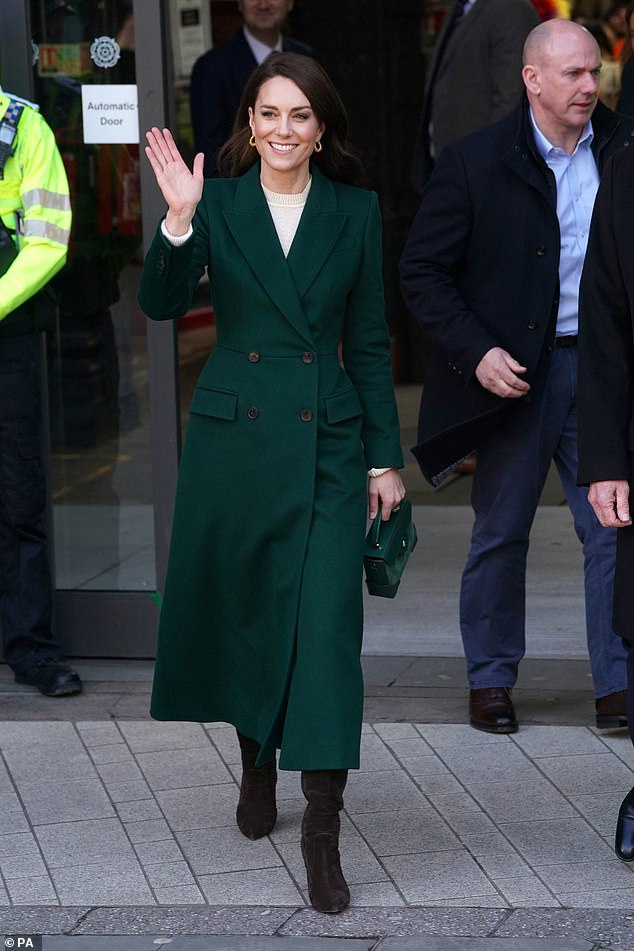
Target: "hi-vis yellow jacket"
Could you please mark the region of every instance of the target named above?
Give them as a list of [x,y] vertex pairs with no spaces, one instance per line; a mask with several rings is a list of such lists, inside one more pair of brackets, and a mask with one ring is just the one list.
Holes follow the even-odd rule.
[[[0,216],[8,229],[15,230],[18,215],[20,220],[20,228],[16,238],[19,253],[5,273],[0,278],[0,321],[39,291],[64,264],[70,236],[71,210],[68,183],[62,160],[51,129],[35,108],[25,105],[17,130],[15,153],[7,159],[4,169],[4,178],[0,180]],[[0,89],[0,119],[3,117],[13,97]]]

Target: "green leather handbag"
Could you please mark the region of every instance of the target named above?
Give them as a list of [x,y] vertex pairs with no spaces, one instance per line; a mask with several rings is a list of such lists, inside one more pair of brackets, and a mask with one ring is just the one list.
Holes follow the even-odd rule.
[[408,559],[417,542],[417,532],[412,520],[412,505],[406,498],[391,514],[389,520],[382,521],[380,509],[367,535],[363,559],[368,592],[372,595],[390,598],[395,597]]

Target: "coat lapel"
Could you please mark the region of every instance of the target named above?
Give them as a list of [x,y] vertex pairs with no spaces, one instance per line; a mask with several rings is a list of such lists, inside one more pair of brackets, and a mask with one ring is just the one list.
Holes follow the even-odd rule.
[[[447,39],[446,44],[439,62],[436,75],[439,76],[444,72],[452,58],[465,40],[468,39],[469,32],[484,13],[486,5],[486,0],[477,0],[476,4],[469,11],[460,21]],[[449,17],[453,11],[453,6],[448,15]]]
[[222,215],[239,249],[268,295],[286,318],[304,339],[313,343],[295,284],[282,250],[259,180],[260,165],[256,163],[238,182],[233,210],[225,210]]
[[225,221],[240,250],[269,296],[295,329],[309,342],[313,342],[301,299],[313,282],[326,261],[337,241],[348,216],[338,210],[333,185],[314,165],[311,169],[312,183],[300,223],[287,259],[284,256],[259,180],[260,167],[257,162],[239,181],[233,210],[224,212]]
[[287,262],[300,298],[306,293],[329,256],[337,241],[347,219],[348,215],[337,210],[336,195],[331,183],[313,163],[311,168],[312,182],[307,202],[288,256]]

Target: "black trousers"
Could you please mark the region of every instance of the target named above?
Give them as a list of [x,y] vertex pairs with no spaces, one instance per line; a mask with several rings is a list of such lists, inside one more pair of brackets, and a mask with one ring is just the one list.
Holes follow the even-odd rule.
[[2,627],[4,658],[15,671],[24,670],[39,659],[59,656],[59,649],[51,634],[52,585],[47,557],[47,540],[45,526],[46,494],[45,472],[42,455],[40,346],[39,333],[31,332],[23,335],[0,337],[0,620]]

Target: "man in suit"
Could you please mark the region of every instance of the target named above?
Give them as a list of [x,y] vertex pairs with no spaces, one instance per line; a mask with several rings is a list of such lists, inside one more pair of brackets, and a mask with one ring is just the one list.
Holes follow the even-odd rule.
[[495,733],[515,732],[518,724],[510,695],[524,651],[525,571],[531,525],[551,461],[555,461],[585,555],[586,624],[599,727],[625,725],[625,652],[610,623],[615,542],[614,530],[601,529],[587,501],[587,493],[576,486],[576,358],[578,291],[594,198],[605,161],[623,146],[634,145],[634,127],[597,102],[601,56],[596,42],[583,26],[558,18],[538,25],[525,41],[523,75],[526,93],[513,115],[446,148],[437,163],[409,237],[402,260],[402,287],[411,311],[435,342],[422,396],[416,456],[426,477],[436,485],[456,463],[477,448],[479,458],[471,494],[475,517],[471,548],[462,579],[460,617],[470,685],[470,722],[476,728]]
[[[631,511],[632,486],[634,477],[634,235],[632,227],[634,216],[634,150],[630,149],[618,154],[609,164],[597,195],[580,292],[579,361],[579,484],[590,485],[589,499],[601,524],[612,530],[618,529],[613,623],[615,631],[623,637],[628,648],[628,668],[629,680],[628,705],[630,736],[634,739],[634,545]],[[634,861],[634,787],[624,799],[620,809],[615,844],[617,854],[625,861]]]
[[216,173],[216,158],[218,150],[230,136],[245,85],[251,73],[270,53],[276,51],[293,52],[311,56],[315,54],[307,44],[282,36],[281,31],[293,6],[293,0],[239,0],[238,5],[244,20],[243,27],[229,41],[203,54],[194,64],[190,87],[190,104],[196,151],[205,153],[204,175],[209,178]]
[[522,90],[521,71],[522,47],[529,32],[540,20],[530,0],[455,0],[447,14],[436,43],[427,75],[423,109],[414,158],[414,187],[421,190],[433,167],[434,162],[445,146],[508,115],[515,106]]

